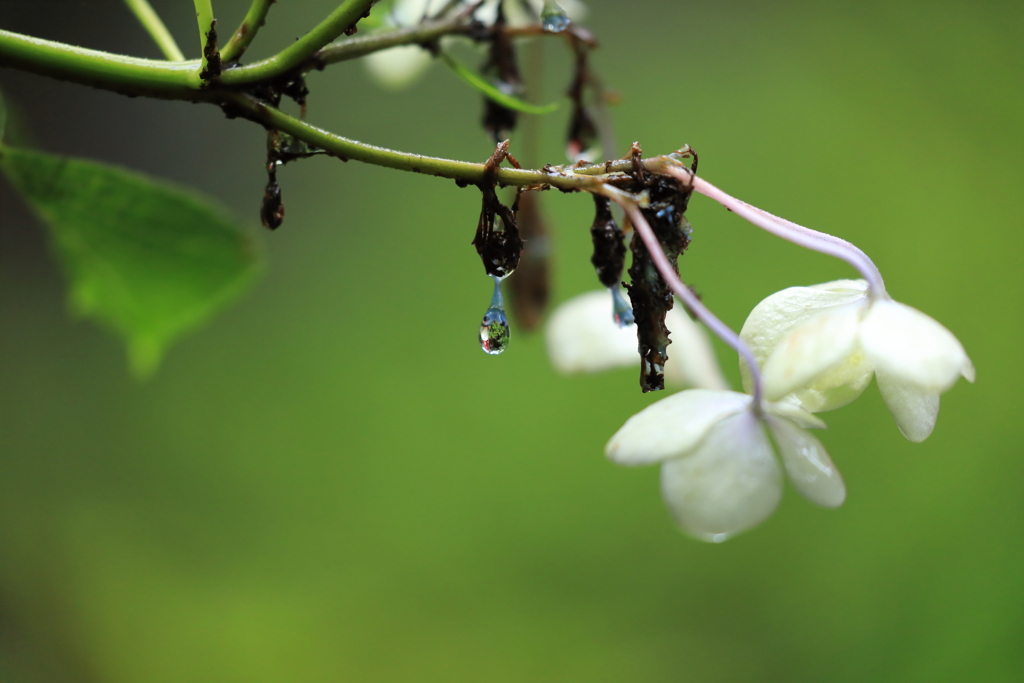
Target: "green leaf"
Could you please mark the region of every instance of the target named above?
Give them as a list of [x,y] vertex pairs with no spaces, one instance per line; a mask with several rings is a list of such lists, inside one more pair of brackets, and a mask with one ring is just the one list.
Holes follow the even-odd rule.
[[0,91],[0,143],[2,143],[6,122],[6,109],[3,96],[2,91]]
[[559,103],[555,102],[545,105],[536,105],[528,103],[512,95],[507,94],[498,89],[479,73],[462,64],[445,52],[439,52],[441,59],[465,82],[492,100],[508,108],[529,114],[541,115],[550,113],[558,109]]
[[119,333],[127,341],[130,366],[137,375],[146,376],[155,371],[165,350],[175,339],[204,322],[213,312],[237,296],[252,280],[259,269],[256,245],[223,211],[195,193],[172,186],[137,173],[89,161],[0,146],[0,166],[49,227],[52,242],[70,282],[70,303],[76,311],[94,318]]

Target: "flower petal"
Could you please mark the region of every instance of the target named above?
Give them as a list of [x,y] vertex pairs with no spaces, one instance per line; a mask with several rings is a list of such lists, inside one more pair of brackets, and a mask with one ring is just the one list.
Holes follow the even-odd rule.
[[662,467],[661,484],[663,497],[677,523],[690,534],[707,541],[720,542],[761,522],[774,511],[781,497],[781,475],[762,424],[751,412],[746,410],[718,422],[709,432],[695,452],[688,456],[667,461]]
[[713,427],[727,417],[743,410],[750,405],[750,396],[736,392],[693,389],[675,394],[652,404],[629,419],[608,442],[605,451],[608,458],[622,465],[645,465],[684,455],[696,448]]
[[[796,328],[825,310],[866,299],[866,282],[862,280],[842,280],[806,287],[791,287],[775,293],[761,301],[749,314],[739,335],[751,349],[758,365],[762,366],[778,344]],[[749,370],[741,360],[740,366],[744,387],[748,392],[752,389]]]
[[911,382],[924,389],[941,393],[951,387],[960,375],[973,376],[973,368],[961,344],[951,332],[929,316],[909,306],[890,300],[874,302],[861,326],[860,342],[868,358],[875,368],[906,382]]
[[559,306],[552,314],[544,330],[549,356],[555,368],[562,373],[593,372],[619,367],[635,367],[639,365],[637,334],[635,324],[620,329],[612,320],[612,296],[606,289],[578,295]]
[[779,402],[771,403],[767,403],[765,408],[768,413],[789,419],[801,427],[806,428],[826,429],[827,426],[825,422],[805,409],[799,404],[795,402],[790,402],[791,395]]
[[787,419],[768,416],[767,421],[787,472],[795,488],[808,500],[824,507],[835,508],[843,503],[846,494],[844,482],[819,440],[803,429]]
[[[666,314],[666,324],[671,333],[672,344],[668,350],[668,360],[665,366],[665,378],[667,383],[676,386],[692,387],[716,390],[729,390],[729,385],[722,373],[712,346],[704,329],[690,318],[680,302],[676,301],[674,307]],[[636,355],[636,348],[634,343],[634,355]]]
[[807,385],[831,369],[847,360],[856,350],[858,326],[866,303],[859,301],[820,313],[793,330],[789,335],[779,341],[763,366],[763,375],[765,395],[768,400],[776,401],[790,393]]
[[791,396],[805,410],[813,412],[823,412],[833,410],[848,404],[860,396],[869,384],[873,375],[873,367],[861,349],[857,348],[840,362],[819,375],[807,385],[793,392]]
[[894,418],[902,434],[911,442],[922,442],[930,435],[934,428],[939,410],[939,391],[923,389],[917,384],[892,375],[879,369],[876,373],[876,381],[882,397]]
[[406,87],[413,83],[431,64],[432,60],[430,53],[417,45],[407,45],[394,47],[372,53],[364,57],[364,63],[369,73],[378,83],[391,89],[398,90]]

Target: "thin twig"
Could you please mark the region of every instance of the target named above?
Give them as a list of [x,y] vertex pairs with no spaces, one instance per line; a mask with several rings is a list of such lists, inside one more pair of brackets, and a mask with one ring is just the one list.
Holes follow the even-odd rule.
[[185,57],[174,39],[158,15],[147,0],[125,0],[125,2],[138,19],[168,60],[173,61],[184,61]]
[[225,64],[237,61],[244,53],[264,23],[271,6],[276,0],[253,0],[248,12],[239,26],[221,52],[221,57]]
[[854,267],[868,283],[871,298],[882,298],[887,297],[881,273],[871,259],[860,249],[846,240],[801,226],[752,206],[726,193],[690,171],[668,162],[663,171],[690,185],[693,190],[718,202],[729,210],[768,232],[803,247],[841,259]]
[[211,0],[193,0],[195,8],[200,40],[201,60],[200,79],[204,81],[220,74],[220,61],[216,43],[215,21]]
[[357,58],[381,50],[396,46],[431,43],[442,36],[463,33],[468,29],[471,19],[465,12],[443,19],[425,21],[413,26],[346,39],[327,46],[316,53],[311,61],[318,65],[326,65]]

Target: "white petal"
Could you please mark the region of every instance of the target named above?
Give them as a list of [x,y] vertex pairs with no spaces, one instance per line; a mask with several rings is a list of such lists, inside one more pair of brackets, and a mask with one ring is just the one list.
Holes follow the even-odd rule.
[[564,373],[592,372],[619,367],[639,367],[637,334],[635,324],[621,329],[612,319],[612,297],[606,289],[582,294],[564,303],[553,312],[545,328],[545,338],[550,359],[557,370]]
[[862,294],[866,294],[869,288],[866,280],[860,279],[855,280],[844,279],[809,286],[812,289],[841,294],[846,294],[851,295]]
[[964,366],[961,371],[961,375],[969,382],[974,383],[976,378],[976,374],[975,367],[968,357]]
[[482,6],[474,12],[474,18],[487,25],[493,24],[496,19],[499,0],[486,0]]
[[940,392],[949,389],[960,375],[973,376],[973,368],[961,344],[951,332],[929,316],[907,305],[888,300],[873,303],[861,327],[860,342],[868,358],[875,368],[906,382],[911,382],[924,389]]
[[685,457],[669,460],[663,466],[661,476],[662,495],[675,520],[684,530],[704,540],[720,542],[763,521],[776,507],[781,496],[781,474],[761,422],[748,410],[717,422],[694,453]]
[[684,455],[697,447],[713,426],[727,417],[743,410],[750,405],[750,396],[735,392],[694,389],[678,393],[656,402],[630,418],[609,441],[605,450],[607,456],[617,463],[627,465],[645,465]]
[[[866,302],[867,283],[862,280],[840,280],[806,287],[791,287],[771,295],[762,301],[751,311],[741,331],[741,336],[751,349],[758,364],[762,367],[777,345],[798,327],[823,312],[860,301]],[[794,397],[805,409],[816,412],[835,409],[856,398],[869,383],[872,369],[862,356],[854,354],[847,361],[830,369],[827,374],[795,390]],[[750,374],[745,362],[740,360],[740,369],[744,387],[748,392],[752,390]]]
[[805,498],[819,505],[832,508],[840,506],[845,499],[846,492],[844,482],[821,443],[808,432],[785,418],[769,417],[767,421],[787,472],[794,486]]
[[417,45],[407,45],[394,47],[367,55],[364,60],[367,69],[371,76],[382,85],[396,90],[406,87],[416,80],[431,65],[432,59],[430,53]]
[[908,382],[879,369],[876,373],[877,384],[882,397],[894,418],[902,434],[911,442],[922,442],[930,435],[934,428],[939,410],[939,392],[935,390],[927,390],[912,382]]
[[[807,287],[791,287],[775,293],[761,301],[749,314],[739,334],[751,349],[759,366],[763,366],[768,357],[780,341],[790,334],[795,328],[828,309],[866,299],[864,282],[844,280]],[[745,365],[741,364],[745,388],[750,389],[749,374]]]
[[712,346],[704,329],[699,325],[690,319],[681,303],[677,301],[666,317],[666,324],[671,333],[672,344],[668,348],[668,360],[665,366],[665,378],[667,383],[674,386],[692,387],[716,390],[729,390],[729,385],[723,375]]
[[797,402],[791,402],[793,395],[790,395],[782,401],[773,403],[767,403],[766,408],[766,412],[775,415],[786,418],[794,422],[801,427],[806,428],[826,429],[827,426],[824,421],[814,415],[805,409]]
[[412,26],[420,22],[423,18],[440,9],[441,3],[436,0],[397,0],[392,6],[389,16],[398,26]]
[[836,409],[856,400],[870,383],[873,373],[873,367],[859,347],[840,362],[819,375],[812,381],[803,387],[794,391],[790,396],[805,410],[813,412],[822,412]]
[[768,400],[777,401],[788,394],[809,384],[827,371],[844,362],[854,353],[857,347],[857,332],[865,304],[859,301],[825,311],[792,330],[789,335],[779,341],[763,366],[764,393]]

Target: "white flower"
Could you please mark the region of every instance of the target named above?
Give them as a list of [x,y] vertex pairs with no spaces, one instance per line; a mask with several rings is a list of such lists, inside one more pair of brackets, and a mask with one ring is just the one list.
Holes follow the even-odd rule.
[[[429,52],[418,45],[402,45],[371,53],[363,59],[369,73],[378,83],[394,90],[406,87],[416,81],[431,65],[433,58]],[[384,21],[384,30],[414,26],[427,17],[433,16],[447,4],[447,0],[396,0]],[[523,11],[519,3],[506,3],[506,18],[510,26],[519,26],[531,23],[543,8],[543,0],[528,0],[535,13],[533,18]],[[498,0],[489,0],[474,13],[475,18],[487,24],[493,23],[497,13]],[[578,0],[562,0],[559,4],[572,20],[580,20],[586,13],[586,6]],[[441,39],[443,48],[449,47],[453,36],[446,36]],[[471,0],[459,0],[462,7],[474,4]]]
[[[961,344],[947,329],[920,311],[887,298],[871,301],[864,281],[843,280],[809,287],[792,287],[767,297],[751,312],[740,335],[751,348],[763,371],[765,397],[770,400],[788,400],[813,413],[837,408],[856,398],[869,383],[873,371],[882,396],[903,434],[911,441],[923,441],[933,430],[939,407],[939,394],[950,388],[961,375],[973,382],[975,371]],[[749,372],[741,362],[745,386],[749,385]]]
[[803,427],[825,427],[818,418],[790,404],[765,404],[762,417],[753,412],[751,396],[735,392],[696,389],[680,392],[655,403],[629,419],[607,444],[606,455],[616,463],[627,465],[662,463],[661,484],[663,497],[679,527],[702,540],[720,542],[763,521],[776,507],[782,495],[782,476],[775,454],[776,449],[795,488],[809,500],[825,507],[838,507],[845,499],[845,485],[821,443]]
[[[607,289],[581,294],[560,305],[551,315],[545,329],[545,335],[549,356],[555,368],[565,374],[600,371],[621,367],[638,367],[639,361],[636,326],[619,327],[612,319],[612,299]],[[665,368],[666,382],[678,386],[690,386],[711,389],[727,389],[728,385],[722,374],[707,336],[703,329],[691,320],[680,303],[676,303],[666,316],[666,324],[671,333],[672,344],[668,348],[668,361]]]

